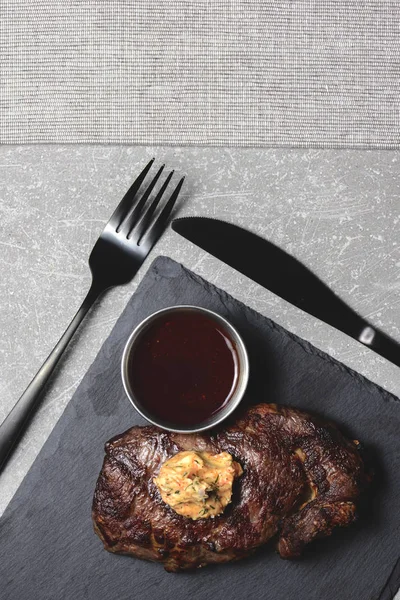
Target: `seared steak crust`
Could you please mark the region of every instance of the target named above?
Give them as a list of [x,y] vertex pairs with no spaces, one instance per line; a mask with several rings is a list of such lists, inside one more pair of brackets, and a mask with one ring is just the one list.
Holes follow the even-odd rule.
[[[355,443],[344,438],[335,426],[292,408],[268,404],[260,404],[247,410],[234,424],[213,433],[186,435],[163,431],[155,427],[134,427],[109,441],[105,446],[106,454],[95,490],[92,513],[95,529],[107,550],[163,563],[166,571],[175,571],[241,559],[279,532],[278,551],[283,558],[300,555],[303,546],[318,536],[329,535],[334,527],[351,524],[355,517],[355,503],[366,480],[363,464]],[[234,484],[232,502],[219,517],[193,521],[178,514],[163,501],[153,480],[164,461],[180,451],[193,450],[215,453],[226,451],[243,467],[244,473]]]

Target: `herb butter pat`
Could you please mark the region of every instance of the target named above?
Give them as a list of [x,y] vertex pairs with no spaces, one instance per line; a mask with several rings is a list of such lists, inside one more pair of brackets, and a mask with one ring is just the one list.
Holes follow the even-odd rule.
[[215,454],[191,450],[179,452],[171,458],[164,462],[158,475],[154,480],[163,500],[180,515],[196,520],[202,518],[212,518],[221,514],[227,505],[231,501],[233,480],[244,473],[239,463],[235,462],[230,454],[226,452]]

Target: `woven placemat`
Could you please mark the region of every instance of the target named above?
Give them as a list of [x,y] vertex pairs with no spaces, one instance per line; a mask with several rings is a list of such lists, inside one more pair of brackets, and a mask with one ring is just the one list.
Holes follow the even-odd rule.
[[45,0],[0,0],[0,143],[54,142],[207,145],[395,148],[400,145],[400,47],[399,38],[400,4],[398,0]]

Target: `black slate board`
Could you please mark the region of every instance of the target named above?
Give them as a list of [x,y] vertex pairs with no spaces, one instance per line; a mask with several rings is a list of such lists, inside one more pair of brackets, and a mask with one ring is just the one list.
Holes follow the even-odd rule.
[[[109,600],[146,599],[205,600],[225,597],[231,600],[256,599],[291,600],[390,600],[400,585],[400,569],[395,567],[400,551],[400,404],[398,399],[300,339],[246,307],[168,258],[160,257],[153,264],[96,358],[0,522],[0,596],[2,600],[37,600],[84,599]],[[103,458],[103,447],[106,440],[135,424],[143,423],[125,397],[120,378],[120,360],[125,341],[136,324],[153,311],[173,304],[195,304],[215,310],[230,320],[243,335],[250,354],[251,379],[246,402],[274,401],[313,411],[336,421],[349,436],[360,439],[366,447],[377,474],[367,502],[362,507],[358,523],[314,544],[300,561],[284,561],[277,556],[272,542],[250,558],[237,563],[211,567],[191,573],[167,574],[160,565],[107,553],[92,529],[91,516],[92,495]]]

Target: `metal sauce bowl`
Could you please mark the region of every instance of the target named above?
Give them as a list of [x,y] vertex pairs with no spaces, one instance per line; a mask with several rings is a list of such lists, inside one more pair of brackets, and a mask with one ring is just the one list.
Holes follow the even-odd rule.
[[[154,313],[145,319],[134,329],[125,346],[122,358],[121,369],[122,379],[125,391],[130,401],[139,414],[152,424],[164,429],[180,433],[192,433],[206,430],[217,425],[227,418],[238,406],[245,392],[249,376],[249,362],[247,352],[243,340],[237,331],[227,320],[211,310],[189,305],[180,305],[163,309]],[[236,352],[238,363],[238,368],[236,384],[232,395],[223,408],[197,426],[179,426],[163,421],[153,414],[147,411],[136,396],[131,384],[128,371],[131,353],[136,349],[141,334],[155,321],[162,315],[173,314],[179,312],[189,312],[191,311],[199,313],[219,324],[228,334]]]

